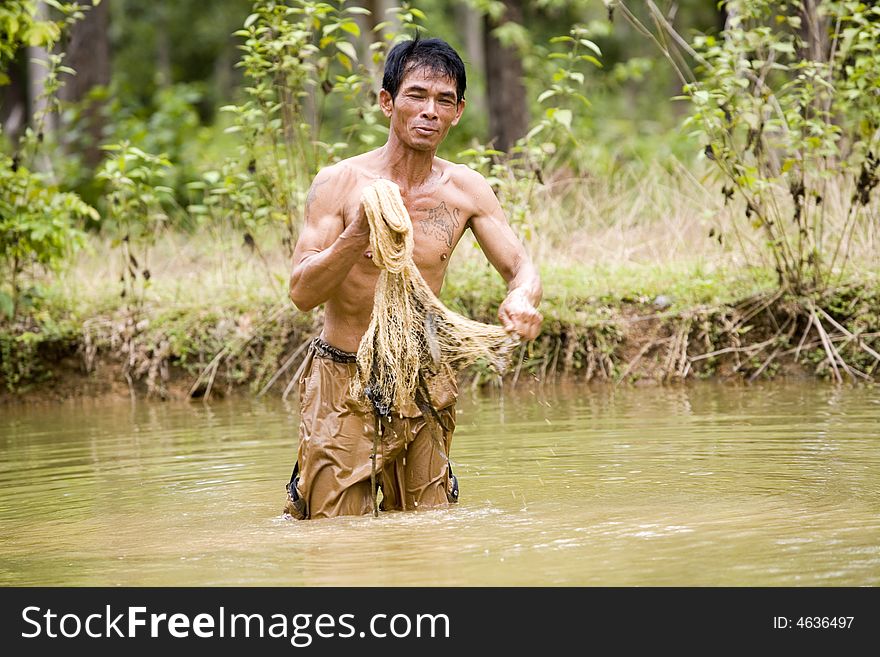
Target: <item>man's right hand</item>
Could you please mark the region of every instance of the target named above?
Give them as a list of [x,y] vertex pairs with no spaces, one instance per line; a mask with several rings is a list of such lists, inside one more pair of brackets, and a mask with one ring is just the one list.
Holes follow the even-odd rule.
[[370,233],[369,221],[362,201],[360,202],[354,219],[344,229],[341,237],[363,243],[365,247],[369,247]]

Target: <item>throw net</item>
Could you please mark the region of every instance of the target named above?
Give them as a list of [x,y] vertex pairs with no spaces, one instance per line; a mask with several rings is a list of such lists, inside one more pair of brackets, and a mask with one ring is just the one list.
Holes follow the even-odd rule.
[[369,223],[373,263],[381,269],[375,292],[371,322],[360,343],[357,355],[358,376],[352,381],[352,395],[366,395],[380,415],[388,417],[393,409],[401,409],[409,402],[419,402],[417,394],[427,375],[437,373],[445,362],[457,371],[480,360],[485,361],[500,373],[506,369],[513,351],[520,342],[501,327],[470,320],[450,310],[438,300],[413,262],[412,222],[401,198],[398,186],[389,180],[381,179],[363,190],[363,203]]

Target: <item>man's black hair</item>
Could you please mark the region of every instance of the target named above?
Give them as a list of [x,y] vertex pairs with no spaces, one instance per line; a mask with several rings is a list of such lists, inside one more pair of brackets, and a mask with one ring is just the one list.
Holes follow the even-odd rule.
[[466,76],[464,64],[457,52],[446,42],[438,38],[420,39],[417,32],[412,40],[400,42],[393,47],[386,58],[382,86],[395,99],[401,83],[406,74],[415,68],[424,67],[455,82],[458,103],[463,100],[466,86]]

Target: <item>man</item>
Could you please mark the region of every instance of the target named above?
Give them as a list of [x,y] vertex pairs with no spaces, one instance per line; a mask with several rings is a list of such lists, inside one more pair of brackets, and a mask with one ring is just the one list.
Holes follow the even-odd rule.
[[[368,223],[361,202],[362,189],[381,177],[397,184],[413,223],[414,261],[433,292],[439,295],[451,253],[469,227],[489,260],[508,284],[508,292],[497,313],[504,328],[526,340],[537,337],[542,319],[536,308],[543,294],[540,279],[525,250],[512,231],[489,184],[477,171],[435,157],[436,149],[464,112],[465,68],[456,51],[440,39],[417,39],[395,45],[387,57],[379,103],[390,124],[388,142],[382,147],[325,168],[315,177],[307,198],[304,226],[294,250],[289,298],[304,312],[325,304],[323,333],[313,344],[299,380],[301,412],[300,445],[285,512],[297,519],[367,514],[373,510],[372,457],[376,429],[370,403],[350,397],[349,383],[356,374],[355,357],[361,337],[368,328],[379,270],[371,261]],[[448,464],[457,392],[454,374],[448,369],[427,382],[436,417],[427,419],[416,406],[393,410],[391,425],[383,431],[376,455],[377,486],[381,491],[384,510],[439,508],[457,500],[457,486]]]

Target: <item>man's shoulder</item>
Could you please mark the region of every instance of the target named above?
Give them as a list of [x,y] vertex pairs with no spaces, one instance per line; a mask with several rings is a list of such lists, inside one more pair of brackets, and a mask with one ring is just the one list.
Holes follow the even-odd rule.
[[315,182],[327,181],[331,180],[338,181],[342,181],[346,179],[350,179],[369,174],[372,151],[344,159],[326,166],[321,169],[315,177]]
[[465,164],[457,164],[453,162],[446,162],[449,166],[446,170],[447,179],[457,188],[462,192],[479,203],[481,199],[487,199],[495,195],[488,180],[478,171],[476,171]]
[[343,181],[351,176],[352,172],[351,167],[347,160],[343,160],[332,164],[329,164],[321,168],[315,176],[313,182],[314,185],[321,185],[328,182],[338,183]]
[[461,189],[473,193],[482,192],[491,187],[482,174],[465,164],[450,162],[442,159],[446,174],[451,182]]

